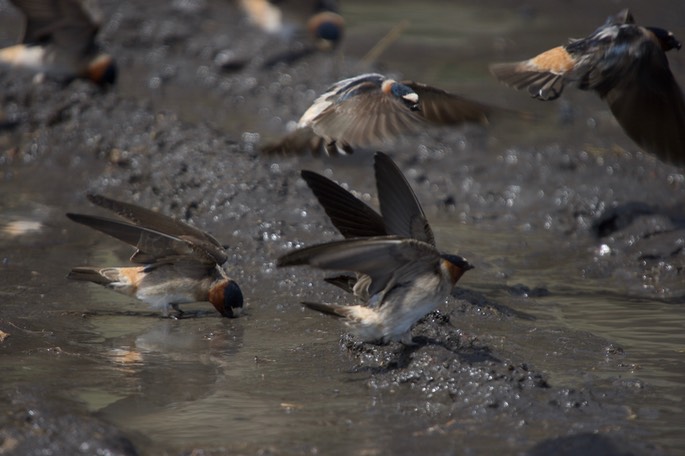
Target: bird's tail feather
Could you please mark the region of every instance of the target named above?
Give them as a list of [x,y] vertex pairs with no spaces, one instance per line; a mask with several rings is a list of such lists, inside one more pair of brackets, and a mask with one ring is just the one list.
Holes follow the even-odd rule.
[[104,272],[106,270],[87,267],[74,267],[69,273],[67,277],[69,279],[83,281],[87,281],[102,285],[107,285],[118,280]]
[[354,293],[354,287],[357,282],[357,278],[353,276],[347,275],[338,275],[340,276],[325,277],[323,280],[328,283],[336,286],[349,293]]
[[330,315],[337,317],[344,318],[350,316],[350,310],[348,306],[339,305],[333,304],[329,304],[309,302],[302,302],[302,304],[308,308],[321,312],[325,314]]

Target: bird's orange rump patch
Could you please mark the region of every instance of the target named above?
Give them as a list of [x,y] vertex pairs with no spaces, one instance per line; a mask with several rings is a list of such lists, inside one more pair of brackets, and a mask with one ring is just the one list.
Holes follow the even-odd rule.
[[543,70],[558,74],[564,73],[572,69],[575,65],[575,61],[562,45],[542,53],[528,61],[529,65],[534,66],[536,70]]
[[16,45],[0,49],[0,63],[1,63],[11,66],[22,67],[40,71],[44,63],[43,61],[45,56],[45,48],[40,46],[28,46],[23,44]]
[[119,282],[127,283],[135,289],[137,289],[145,275],[144,267],[124,267],[122,268],[117,268],[119,276]]
[[0,50],[0,61],[9,65],[13,65],[19,60],[21,55],[25,48],[25,45],[14,45],[16,46],[7,47]]

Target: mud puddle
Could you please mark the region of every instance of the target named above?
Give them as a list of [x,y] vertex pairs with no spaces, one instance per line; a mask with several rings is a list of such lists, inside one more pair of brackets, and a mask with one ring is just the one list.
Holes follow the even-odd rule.
[[[540,106],[488,79],[487,62],[522,57],[590,31],[618,6],[520,3],[511,16],[511,6],[489,1],[448,10],[442,2],[426,3],[418,15],[407,2],[388,11],[373,4],[345,2],[350,27],[342,58],[320,54],[288,66],[228,74],[215,64],[215,56],[229,48],[242,52],[263,39],[230,14],[234,7],[222,2],[171,2],[136,8],[117,2],[102,2],[112,20],[104,27],[105,42],[132,68],[116,91],[102,93],[79,81],[63,89],[16,80],[2,73],[4,110],[23,122],[18,128],[0,132],[2,159],[0,330],[10,335],[0,343],[2,403],[15,413],[3,416],[4,442],[31,442],[24,415],[45,417],[52,442],[78,442],[77,425],[60,417],[78,415],[90,426],[115,425],[104,434],[130,440],[143,454],[238,453],[413,454],[552,452],[571,447],[611,454],[626,448],[640,454],[677,453],[685,448],[680,429],[685,391],[682,375],[685,318],[682,245],[685,229],[677,211],[685,201],[683,174],[640,153],[622,134],[601,102],[584,93],[570,93],[566,104]],[[340,300],[340,295],[320,282],[318,272],[274,269],[274,258],[298,243],[311,243],[338,237],[298,175],[300,168],[317,170],[362,192],[373,205],[372,156],[361,154],[348,160],[259,157],[255,140],[282,132],[330,82],[359,71],[360,59],[379,38],[407,16],[412,23],[376,64],[386,70],[487,101],[543,114],[540,124],[433,133],[400,144],[391,152],[421,199],[443,249],[463,254],[478,267],[463,278],[452,300],[416,327],[414,348],[358,346],[337,322],[303,310],[299,300]],[[208,303],[187,306],[192,319],[165,320],[139,304],[89,284],[67,282],[64,277],[72,265],[124,265],[131,251],[118,243],[66,220],[66,211],[100,213],[83,196],[88,189],[151,207],[201,226],[232,247],[229,268],[248,297],[248,313],[236,321],[218,318]],[[685,36],[671,2],[655,2],[648,10],[631,5],[638,20],[672,29],[679,36]],[[670,59],[675,74],[683,75],[684,61],[678,53]],[[225,13],[234,27],[220,26]]]

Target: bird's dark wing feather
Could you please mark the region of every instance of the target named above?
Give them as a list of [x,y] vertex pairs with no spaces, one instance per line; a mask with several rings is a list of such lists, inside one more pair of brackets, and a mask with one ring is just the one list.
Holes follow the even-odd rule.
[[[624,26],[611,32],[610,39],[597,41],[594,49],[589,54],[595,57],[585,59],[586,63],[575,70],[580,88],[593,90],[608,103],[613,114],[627,135],[645,150],[665,161],[677,165],[685,165],[685,98],[670,69],[667,57],[658,40],[647,28],[636,26]],[[632,24],[630,13],[625,10],[616,21]]]
[[634,70],[625,73],[618,84],[606,93],[605,98],[612,112],[627,135],[645,150],[654,154],[662,160],[680,166],[685,165],[685,99],[682,91],[670,70],[667,59],[661,50],[654,49],[650,59],[641,59]]
[[87,197],[92,203],[109,210],[139,226],[174,236],[179,236],[184,235],[201,240],[218,248],[223,249],[221,244],[212,236],[206,232],[185,223],[151,210],[132,204],[116,200],[100,195],[92,194],[88,194]]
[[419,95],[419,109],[418,114],[429,122],[440,125],[459,125],[465,123],[472,123],[487,124],[490,115],[496,111],[494,107],[459,96],[434,87],[413,81],[402,81],[401,83],[409,87]]
[[349,239],[321,244],[296,250],[279,258],[277,262],[278,267],[308,264],[321,269],[352,271],[368,275],[372,282],[368,289],[369,297],[386,288],[388,284],[396,275],[400,274],[404,277],[409,268],[414,273],[436,270],[439,266],[440,256],[436,249],[431,245],[412,239],[405,239],[395,236]]
[[126,222],[93,215],[67,213],[67,217],[74,221],[85,225],[123,241],[137,248],[137,252],[132,257],[130,261],[141,264],[159,263],[182,257],[191,257],[195,260],[207,265],[216,264],[223,264],[226,260],[226,255],[223,251],[223,256],[218,258],[205,248],[202,241],[186,236],[177,237]]
[[301,175],[318,200],[333,224],[345,238],[380,236],[387,235],[385,225],[382,217],[373,209],[336,183],[321,175],[312,171],[302,170]]
[[388,234],[416,239],[431,245],[435,245],[434,235],[416,196],[403,174],[389,156],[381,152],[377,152],[375,156],[374,168],[382,217]]
[[313,121],[312,128],[317,135],[357,148],[368,147],[390,143],[400,136],[415,132],[423,126],[423,119],[394,96],[376,90],[369,91],[363,95],[353,96],[339,102],[334,103],[318,115]]

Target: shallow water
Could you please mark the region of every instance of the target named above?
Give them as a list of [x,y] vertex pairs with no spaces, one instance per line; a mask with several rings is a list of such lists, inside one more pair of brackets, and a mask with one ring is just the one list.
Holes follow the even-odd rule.
[[[434,405],[409,396],[396,403],[391,391],[368,389],[369,372],[355,368],[357,362],[338,347],[340,323],[307,312],[280,296],[277,290],[253,290],[247,315],[235,320],[217,319],[206,304],[188,306],[201,317],[179,320],[162,319],[133,302],[95,286],[62,281],[68,265],[81,263],[85,251],[89,258],[104,262],[116,244],[97,236],[64,240],[42,248],[39,256],[25,256],[10,278],[22,288],[5,285],[3,294],[27,310],[24,316],[10,321],[12,349],[3,353],[3,391],[11,391],[15,384],[37,381],[83,403],[138,438],[143,448],[151,452],[197,447],[239,449],[285,447],[287,452],[308,452],[313,448],[333,453],[403,451],[449,451],[464,445],[477,454],[508,446],[498,439],[482,440],[465,438],[457,445],[454,432],[435,435]],[[589,241],[585,248],[561,249],[550,259],[547,253],[554,236],[537,233],[513,232],[442,221],[432,223],[440,246],[475,259],[478,273],[464,276],[460,288],[478,292],[525,315],[525,321],[516,321],[526,334],[511,334],[512,326],[502,321],[468,319],[454,323],[462,332],[477,332],[481,343],[500,353],[522,358],[548,375],[551,383],[577,389],[585,385],[633,384],[637,392],[625,414],[633,415],[651,441],[672,449],[682,447],[681,424],[685,386],[682,375],[685,311],[682,305],[621,292],[622,280],[587,280],[577,266],[594,246]],[[512,296],[517,284],[525,286],[534,297]],[[523,445],[535,438],[535,432],[525,431],[517,439]],[[68,223],[59,221],[47,230],[58,232],[69,229]],[[5,271],[11,271],[14,261],[5,259]],[[488,243],[478,242],[486,232]],[[411,416],[409,423],[396,419]]]
[[[93,285],[65,281],[69,267],[80,264],[123,264],[130,252],[118,243],[72,225],[62,214],[79,207],[77,198],[103,168],[97,161],[66,183],[50,178],[49,162],[4,168],[0,188],[0,247],[2,266],[0,329],[11,335],[0,346],[3,373],[0,388],[9,395],[19,385],[31,383],[80,402],[126,431],[146,454],[177,453],[203,447],[231,453],[251,452],[347,454],[423,453],[428,454],[511,452],[524,450],[545,437],[570,432],[549,416],[532,425],[507,418],[481,416],[464,404],[465,415],[454,414],[442,392],[415,391],[403,384],[377,388],[373,370],[339,345],[344,328],[337,322],[303,310],[289,288],[275,280],[267,286],[248,285],[251,291],[247,313],[237,320],[217,319],[208,303],[186,307],[198,317],[179,320],[163,319],[136,303]],[[602,261],[602,241],[589,234],[560,235],[558,231],[541,228],[542,222],[519,223],[487,222],[487,214],[472,225],[459,213],[439,213],[422,197],[441,249],[462,254],[478,267],[459,282],[460,289],[483,296],[515,314],[510,320],[469,314],[453,324],[457,333],[472,333],[499,358],[528,363],[547,375],[549,383],[571,389],[592,386],[609,405],[606,413],[632,423],[629,431],[673,454],[685,450],[682,433],[685,343],[685,286],[677,280],[648,287],[619,270],[611,272],[587,264]],[[422,2],[420,14],[413,9],[414,2],[395,2],[391,9],[368,2],[346,1],[343,8],[350,24],[345,51],[360,58],[391,27],[409,16],[412,24],[379,61],[389,71],[495,103],[544,113],[542,125],[519,131],[499,130],[494,149],[503,150],[510,141],[529,148],[554,141],[569,149],[598,136],[628,149],[632,146],[612,122],[605,106],[589,94],[570,93],[570,100],[582,100],[574,127],[562,128],[557,121],[561,108],[538,106],[522,95],[484,81],[487,62],[523,58],[571,36],[584,34],[625,3],[545,2],[512,5],[492,0],[446,8],[447,2]],[[244,118],[239,111],[212,115],[212,109],[198,109],[187,92],[175,98],[172,90],[184,91],[182,83],[163,96],[150,96],[154,108],[176,110],[185,121],[208,120],[218,127],[235,120],[224,132],[258,129],[261,116]],[[657,0],[644,12],[633,3],[643,21],[682,31],[685,6]],[[670,59],[674,72],[685,76],[685,58],[679,55]],[[140,85],[121,89],[131,98],[144,96]],[[241,271],[242,275],[270,279],[269,270]],[[207,106],[221,108],[221,101],[207,99]],[[318,288],[303,278],[303,291]],[[363,172],[351,182],[364,183]],[[504,33],[511,42],[492,37]],[[622,390],[615,402],[612,389]],[[628,426],[618,419],[615,427]]]

